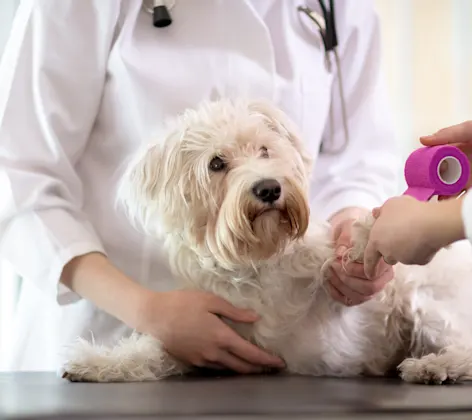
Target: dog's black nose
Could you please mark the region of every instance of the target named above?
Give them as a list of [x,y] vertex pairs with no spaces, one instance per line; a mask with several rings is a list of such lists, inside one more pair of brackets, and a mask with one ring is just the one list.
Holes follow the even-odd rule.
[[258,182],[254,185],[252,190],[254,195],[261,201],[265,203],[273,203],[279,199],[281,194],[281,185],[277,180],[273,179],[265,179]]

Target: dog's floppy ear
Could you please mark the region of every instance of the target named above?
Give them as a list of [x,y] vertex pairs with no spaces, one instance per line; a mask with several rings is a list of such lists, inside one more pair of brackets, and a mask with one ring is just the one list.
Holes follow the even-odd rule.
[[292,144],[299,153],[301,157],[306,170],[308,174],[311,172],[313,158],[304,145],[295,123],[280,109],[268,101],[262,100],[258,100],[254,101],[251,101],[248,105],[250,112],[254,112],[263,115],[269,127],[290,140]]
[[117,198],[118,202],[124,206],[127,214],[131,222],[137,223],[148,232],[151,217],[158,209],[158,197],[160,189],[161,171],[161,156],[162,152],[158,145],[151,145],[139,151],[128,165],[121,179],[118,190]]
[[164,142],[156,142],[140,150],[129,164],[121,180],[118,191],[118,200],[124,207],[131,222],[139,224],[147,233],[153,235],[163,233],[162,229],[168,229],[168,219],[182,210],[184,199],[185,178],[182,177],[183,159],[178,146],[184,131],[174,130],[167,134]]

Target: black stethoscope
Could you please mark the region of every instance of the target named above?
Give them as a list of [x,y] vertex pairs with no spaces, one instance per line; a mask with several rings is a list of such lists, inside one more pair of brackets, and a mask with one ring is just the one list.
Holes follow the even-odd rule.
[[[330,53],[334,55],[337,70],[339,94],[341,102],[341,109],[345,140],[343,145],[336,150],[327,150],[323,141],[319,151],[326,153],[340,153],[347,147],[349,140],[348,122],[346,108],[345,99],[339,55],[337,51],[338,41],[336,28],[335,15],[334,0],[329,0],[329,11],[323,0],[318,0],[323,16],[316,12],[307,6],[298,6],[297,10],[301,13],[305,14],[309,19],[315,23],[319,30],[324,45],[326,62],[330,72],[332,67],[331,64]],[[172,21],[170,12],[175,5],[176,0],[152,0],[152,7],[144,5],[145,10],[152,15],[152,22],[155,27],[162,28],[171,25]],[[334,129],[334,122],[332,106],[330,108],[330,121],[331,137]]]
[[[308,18],[316,24],[318,28],[324,45],[326,62],[329,72],[332,68],[330,54],[334,54],[335,63],[337,70],[337,75],[339,94],[341,105],[341,110],[344,133],[344,142],[340,148],[329,150],[323,141],[319,151],[323,153],[336,154],[345,150],[349,142],[349,137],[348,122],[345,99],[341,65],[337,49],[338,45],[338,41],[336,28],[335,15],[334,0],[329,0],[329,11],[323,0],[318,0],[323,16],[314,11],[310,8],[306,6],[298,6],[298,11],[305,14]],[[330,129],[331,137],[334,130],[334,118],[332,106],[330,108]]]

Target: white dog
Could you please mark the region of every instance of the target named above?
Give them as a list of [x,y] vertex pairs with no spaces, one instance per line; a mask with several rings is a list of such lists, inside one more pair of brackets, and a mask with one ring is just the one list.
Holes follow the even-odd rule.
[[[472,378],[472,253],[468,244],[462,243],[440,252],[427,267],[396,265],[394,280],[374,298],[359,306],[347,307],[332,300],[325,288],[326,270],[334,259],[328,226],[315,220],[310,220],[307,194],[311,160],[291,121],[280,110],[262,101],[220,101],[203,104],[198,110],[190,110],[171,123],[165,136],[138,155],[125,174],[120,194],[132,220],[138,221],[149,235],[159,235],[165,243],[175,278],[183,281],[182,287],[209,291],[242,308],[251,308],[262,317],[253,325],[232,325],[241,335],[284,360],[289,373],[349,377],[359,375],[384,375],[396,369],[405,381],[438,383]],[[113,348],[103,348],[78,339],[63,368],[63,376],[72,381],[95,381],[99,382],[155,380],[188,372],[192,368],[174,359],[163,350],[158,340],[145,335],[136,334],[122,340]],[[357,225],[355,246],[350,252],[349,259],[360,259],[368,237],[369,221]]]

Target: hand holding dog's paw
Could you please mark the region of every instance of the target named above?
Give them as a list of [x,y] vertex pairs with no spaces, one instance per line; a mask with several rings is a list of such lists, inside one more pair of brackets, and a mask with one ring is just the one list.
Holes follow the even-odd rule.
[[162,293],[150,292],[143,305],[139,330],[159,338],[167,352],[180,361],[197,367],[224,368],[240,373],[260,373],[270,368],[283,368],[284,364],[282,360],[275,356],[269,354],[242,338],[219,318],[224,317],[236,323],[254,323],[259,317],[251,311],[239,309],[222,299],[212,294],[198,291],[183,290]]
[[[367,276],[372,276],[375,267],[379,260],[383,260],[392,265],[397,263],[423,265],[429,263],[440,248],[452,242],[448,236],[448,226],[455,213],[461,226],[460,206],[457,210],[456,202],[452,202],[451,209],[449,203],[442,204],[421,202],[411,197],[403,196],[390,199],[381,207],[373,210],[375,222],[371,230],[368,243],[365,250],[364,261]],[[459,232],[461,227],[450,230]],[[460,232],[457,235],[460,240]]]
[[393,269],[383,261],[378,262],[374,274],[371,278],[367,278],[364,266],[362,262],[363,258],[363,253],[369,237],[369,232],[371,224],[369,220],[358,222],[353,219],[346,219],[336,227],[334,235],[336,258],[332,265],[332,274],[329,283],[329,287],[331,295],[334,299],[350,306],[360,304],[370,299],[383,289],[388,282],[393,278]]

